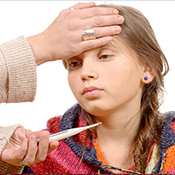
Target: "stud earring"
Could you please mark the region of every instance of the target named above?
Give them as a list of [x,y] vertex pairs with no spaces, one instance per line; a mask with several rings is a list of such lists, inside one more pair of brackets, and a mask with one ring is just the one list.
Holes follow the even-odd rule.
[[144,76],[144,80],[148,80],[148,79],[147,75],[145,78]]

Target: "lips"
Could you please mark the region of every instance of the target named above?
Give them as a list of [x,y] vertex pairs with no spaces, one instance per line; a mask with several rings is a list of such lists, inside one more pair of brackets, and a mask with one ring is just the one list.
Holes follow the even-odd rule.
[[83,95],[88,98],[93,97],[99,94],[99,93],[103,90],[96,87],[92,86],[89,87],[87,87],[83,89],[82,94]]

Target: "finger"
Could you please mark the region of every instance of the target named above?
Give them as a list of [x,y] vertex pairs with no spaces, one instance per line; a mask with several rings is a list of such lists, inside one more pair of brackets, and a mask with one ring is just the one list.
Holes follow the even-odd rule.
[[36,131],[31,134],[36,136],[36,138],[39,138],[43,135],[49,135],[51,134],[47,131]]
[[52,152],[52,151],[58,147],[59,143],[58,141],[52,141],[51,143],[50,141],[48,153]]
[[31,135],[29,138],[28,151],[25,157],[25,160],[30,164],[32,164],[35,160],[37,149],[37,145],[36,136],[35,135]]
[[39,162],[45,160],[46,157],[48,153],[49,145],[49,135],[42,135],[40,138],[39,147],[38,145],[38,150],[36,158],[36,160],[34,161]]
[[19,159],[20,162],[21,158],[22,160],[25,155],[26,155],[28,146],[28,139],[27,138],[25,139],[24,140],[21,146],[15,153],[12,157],[13,158],[17,160]]
[[32,130],[26,129],[25,130],[25,135],[27,138],[34,132]]
[[86,3],[79,3],[73,6],[74,9],[77,10],[87,8],[94,7],[95,5],[95,3],[93,2],[90,2]]
[[112,41],[112,37],[111,36],[108,36],[104,37],[98,39],[92,40],[84,41],[79,44],[81,45],[76,47],[78,47],[82,50],[84,51],[87,50],[95,48],[100,47],[109,43]]
[[112,27],[107,27],[97,28],[93,28],[93,29],[95,33],[96,38],[104,36],[107,36],[111,35],[109,36],[119,34],[121,31],[121,27],[119,26],[110,26]]
[[77,11],[78,16],[82,19],[90,18],[93,17],[97,16],[112,15],[118,15],[118,13],[119,13],[117,9],[112,8],[100,7],[92,7],[94,8],[89,8]]
[[118,15],[111,15],[109,16],[98,16],[84,20],[82,24],[83,27],[84,25],[84,29],[89,29],[93,27],[98,27],[109,26],[113,25],[122,24],[124,22],[124,18],[122,16]]

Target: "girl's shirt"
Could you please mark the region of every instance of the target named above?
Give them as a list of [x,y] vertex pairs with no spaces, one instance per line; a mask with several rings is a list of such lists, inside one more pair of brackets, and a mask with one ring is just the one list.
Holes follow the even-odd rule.
[[[69,174],[73,173],[84,174],[94,174],[98,173],[102,174],[104,173],[113,174],[112,169],[117,170],[122,174],[127,173],[138,173],[134,171],[134,165],[127,170],[121,169],[119,167],[115,167],[109,166],[105,160],[103,155],[98,145],[97,141],[92,135],[88,138],[85,151],[82,162],[77,173],[77,168],[79,165],[81,156],[83,151],[83,147],[85,140],[86,135],[86,131],[84,131],[73,137],[70,137],[59,141],[59,146],[47,156],[46,160],[42,162],[32,165],[31,168],[34,173],[40,174],[44,174],[51,173],[49,174],[59,173],[63,174],[64,173]],[[161,144],[160,149],[157,145],[155,141],[150,150],[147,162],[148,165],[146,169],[146,174],[171,173],[175,173],[175,136],[174,132],[175,128],[175,121],[174,123],[175,112],[170,112],[166,114],[167,117],[162,127],[161,134]],[[62,116],[53,118],[48,121],[48,131],[54,133],[75,127],[80,127],[84,126],[83,122],[79,118],[79,105],[75,105],[70,109]]]

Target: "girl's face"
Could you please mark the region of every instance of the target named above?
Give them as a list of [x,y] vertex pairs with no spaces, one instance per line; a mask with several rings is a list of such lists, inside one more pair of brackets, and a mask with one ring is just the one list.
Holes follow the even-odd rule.
[[144,80],[144,76],[146,75],[145,67],[139,63],[136,55],[133,51],[129,51],[117,38],[116,40],[105,46],[95,49],[87,51],[75,57],[69,58],[66,62],[68,66],[68,79],[70,87],[74,95],[81,106],[84,109],[89,113],[95,116],[104,116],[119,112],[130,112],[139,111],[140,105],[142,90]]

